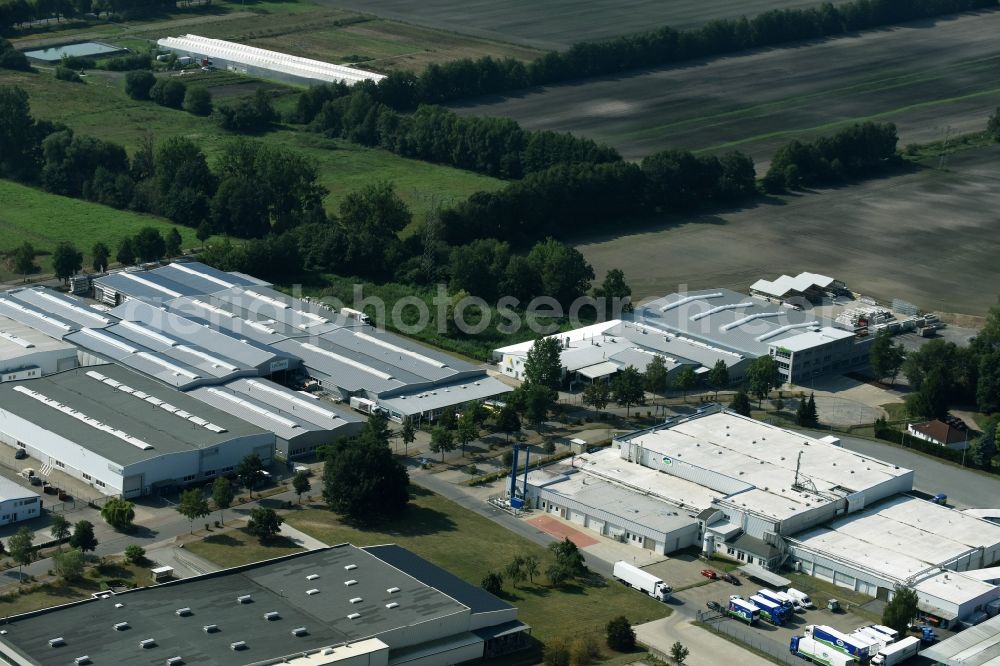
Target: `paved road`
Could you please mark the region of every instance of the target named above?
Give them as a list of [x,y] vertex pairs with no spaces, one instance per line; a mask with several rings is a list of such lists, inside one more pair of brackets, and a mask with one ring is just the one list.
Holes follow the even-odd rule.
[[995,507],[1000,496],[1000,477],[991,476],[972,471],[886,443],[837,434],[845,448],[914,470],[915,474],[914,488],[931,494],[944,493],[948,495],[949,503],[959,508],[986,508]]

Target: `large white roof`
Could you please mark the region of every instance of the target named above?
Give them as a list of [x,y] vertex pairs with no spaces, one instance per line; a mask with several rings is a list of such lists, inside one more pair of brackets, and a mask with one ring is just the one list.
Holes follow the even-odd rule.
[[49,336],[37,329],[7,317],[0,315],[0,367],[7,365],[9,361],[39,352],[58,350],[76,350],[73,346]]
[[758,280],[752,286],[750,290],[780,298],[792,292],[801,293],[814,286],[821,288],[827,288],[834,282],[834,278],[809,272],[803,272],[796,276],[783,275],[772,281],[764,279]]
[[996,590],[996,586],[984,582],[964,574],[952,571],[944,571],[919,582],[913,587],[919,594],[926,595],[959,605],[989,595]]

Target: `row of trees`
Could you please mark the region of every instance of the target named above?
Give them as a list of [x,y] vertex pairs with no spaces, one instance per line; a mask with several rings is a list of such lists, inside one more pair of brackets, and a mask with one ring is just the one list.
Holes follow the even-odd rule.
[[149,15],[176,8],[176,0],[1,0],[0,5],[0,31],[13,27],[17,27],[32,21],[56,18],[57,20],[80,16],[90,13],[101,14],[115,14],[126,18]]
[[867,122],[846,127],[830,137],[821,137],[810,143],[801,142],[796,140],[782,147],[775,153],[768,171],[763,180],[764,187],[768,192],[777,193],[806,186],[822,185],[858,177],[865,177],[892,164],[898,159],[896,148],[898,139],[895,125],[891,123],[880,124]]
[[6,39],[0,37],[0,69],[6,69],[26,71],[30,70],[30,65],[25,55],[19,51]]
[[128,96],[137,100],[151,100],[162,106],[185,110],[195,115],[207,116],[212,113],[213,106],[211,93],[204,87],[192,86],[188,87],[185,83],[175,78],[165,78],[157,79],[151,71],[145,70],[129,71],[125,79],[125,91]]
[[[697,29],[679,30],[668,27],[602,41],[577,43],[564,52],[550,52],[528,64],[509,58],[462,59],[442,64],[430,64],[420,76],[405,72],[394,72],[377,84],[360,85],[377,102],[398,110],[411,110],[422,104],[435,104],[516,90],[528,87],[609,74],[800,40],[839,35],[859,30],[974,9],[996,7],[998,0],[853,0],[835,5],[827,2],[811,8],[772,10],[754,17],[714,20]],[[307,100],[298,108],[311,118],[322,104]]]

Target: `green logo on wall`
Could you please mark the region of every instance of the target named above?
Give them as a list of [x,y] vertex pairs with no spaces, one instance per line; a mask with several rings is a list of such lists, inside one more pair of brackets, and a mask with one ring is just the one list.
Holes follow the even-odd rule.
[[665,456],[662,458],[662,462],[666,465],[672,465],[672,460]]

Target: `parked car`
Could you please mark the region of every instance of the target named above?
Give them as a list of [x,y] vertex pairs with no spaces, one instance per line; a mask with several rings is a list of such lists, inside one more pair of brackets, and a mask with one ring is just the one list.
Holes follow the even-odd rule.
[[724,612],[723,607],[718,603],[714,601],[710,601],[706,604],[709,609],[720,613]]
[[729,583],[737,586],[741,585],[741,581],[737,577],[730,573],[724,573],[720,575],[721,579]]
[[28,455],[25,449],[19,448],[18,448],[15,453],[15,459],[24,459],[28,457]]
[[718,573],[715,571],[710,569],[706,569],[701,571],[701,575],[707,578],[714,580],[718,578]]

